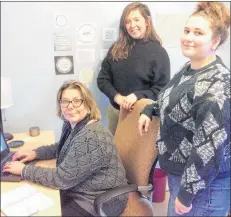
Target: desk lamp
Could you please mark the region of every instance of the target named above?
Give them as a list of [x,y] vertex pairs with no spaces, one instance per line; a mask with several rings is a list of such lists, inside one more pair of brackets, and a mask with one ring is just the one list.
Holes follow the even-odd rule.
[[2,131],[4,136],[6,140],[7,141],[13,139],[13,135],[9,133],[4,133],[3,129],[2,118],[2,112],[4,116],[4,121],[6,121],[5,114],[5,110],[13,105],[12,92],[11,86],[11,82],[10,78],[2,77],[1,78],[1,115],[0,119],[1,129],[2,127],[1,131]]

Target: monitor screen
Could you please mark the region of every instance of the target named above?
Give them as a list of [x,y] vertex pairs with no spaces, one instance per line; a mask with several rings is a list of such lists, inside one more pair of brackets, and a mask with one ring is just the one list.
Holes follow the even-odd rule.
[[7,149],[7,146],[5,140],[4,140],[2,132],[0,132],[1,142],[1,153]]

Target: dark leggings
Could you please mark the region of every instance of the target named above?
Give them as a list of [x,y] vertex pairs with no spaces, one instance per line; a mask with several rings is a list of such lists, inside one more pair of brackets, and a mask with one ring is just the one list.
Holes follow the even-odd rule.
[[76,203],[72,198],[68,197],[62,192],[60,192],[61,208],[62,212],[62,216],[93,216],[90,214]]

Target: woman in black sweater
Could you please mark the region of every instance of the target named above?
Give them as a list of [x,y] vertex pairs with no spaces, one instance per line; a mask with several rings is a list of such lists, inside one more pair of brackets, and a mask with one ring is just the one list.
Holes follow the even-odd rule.
[[149,8],[144,4],[135,2],[126,6],[120,20],[120,27],[119,38],[110,49],[102,64],[97,80],[98,87],[109,99],[111,103],[108,109],[108,127],[114,136],[119,116],[119,110],[122,109],[127,112],[131,110],[134,103],[141,98],[149,98],[156,101],[159,92],[168,82],[170,78],[170,63],[168,55],[165,49],[161,45],[161,40],[154,29]]

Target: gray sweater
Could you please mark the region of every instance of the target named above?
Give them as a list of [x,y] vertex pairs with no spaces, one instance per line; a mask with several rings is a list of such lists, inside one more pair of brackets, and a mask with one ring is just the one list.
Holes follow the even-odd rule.
[[[57,159],[58,164],[56,168],[45,168],[37,166],[27,165],[23,171],[23,178],[46,186],[64,191],[66,195],[70,196],[80,206],[92,215],[96,215],[93,205],[94,199],[100,194],[109,189],[119,186],[123,186],[127,184],[126,176],[116,148],[113,142],[113,137],[106,128],[99,122],[94,122],[94,123],[84,126],[76,135],[72,136],[73,130],[66,140]],[[127,202],[127,195],[123,195],[113,199],[104,204],[104,211],[109,215],[118,216],[124,209]],[[55,158],[57,149],[59,143],[47,146],[43,146],[35,150],[37,155],[36,159],[45,160]]]

